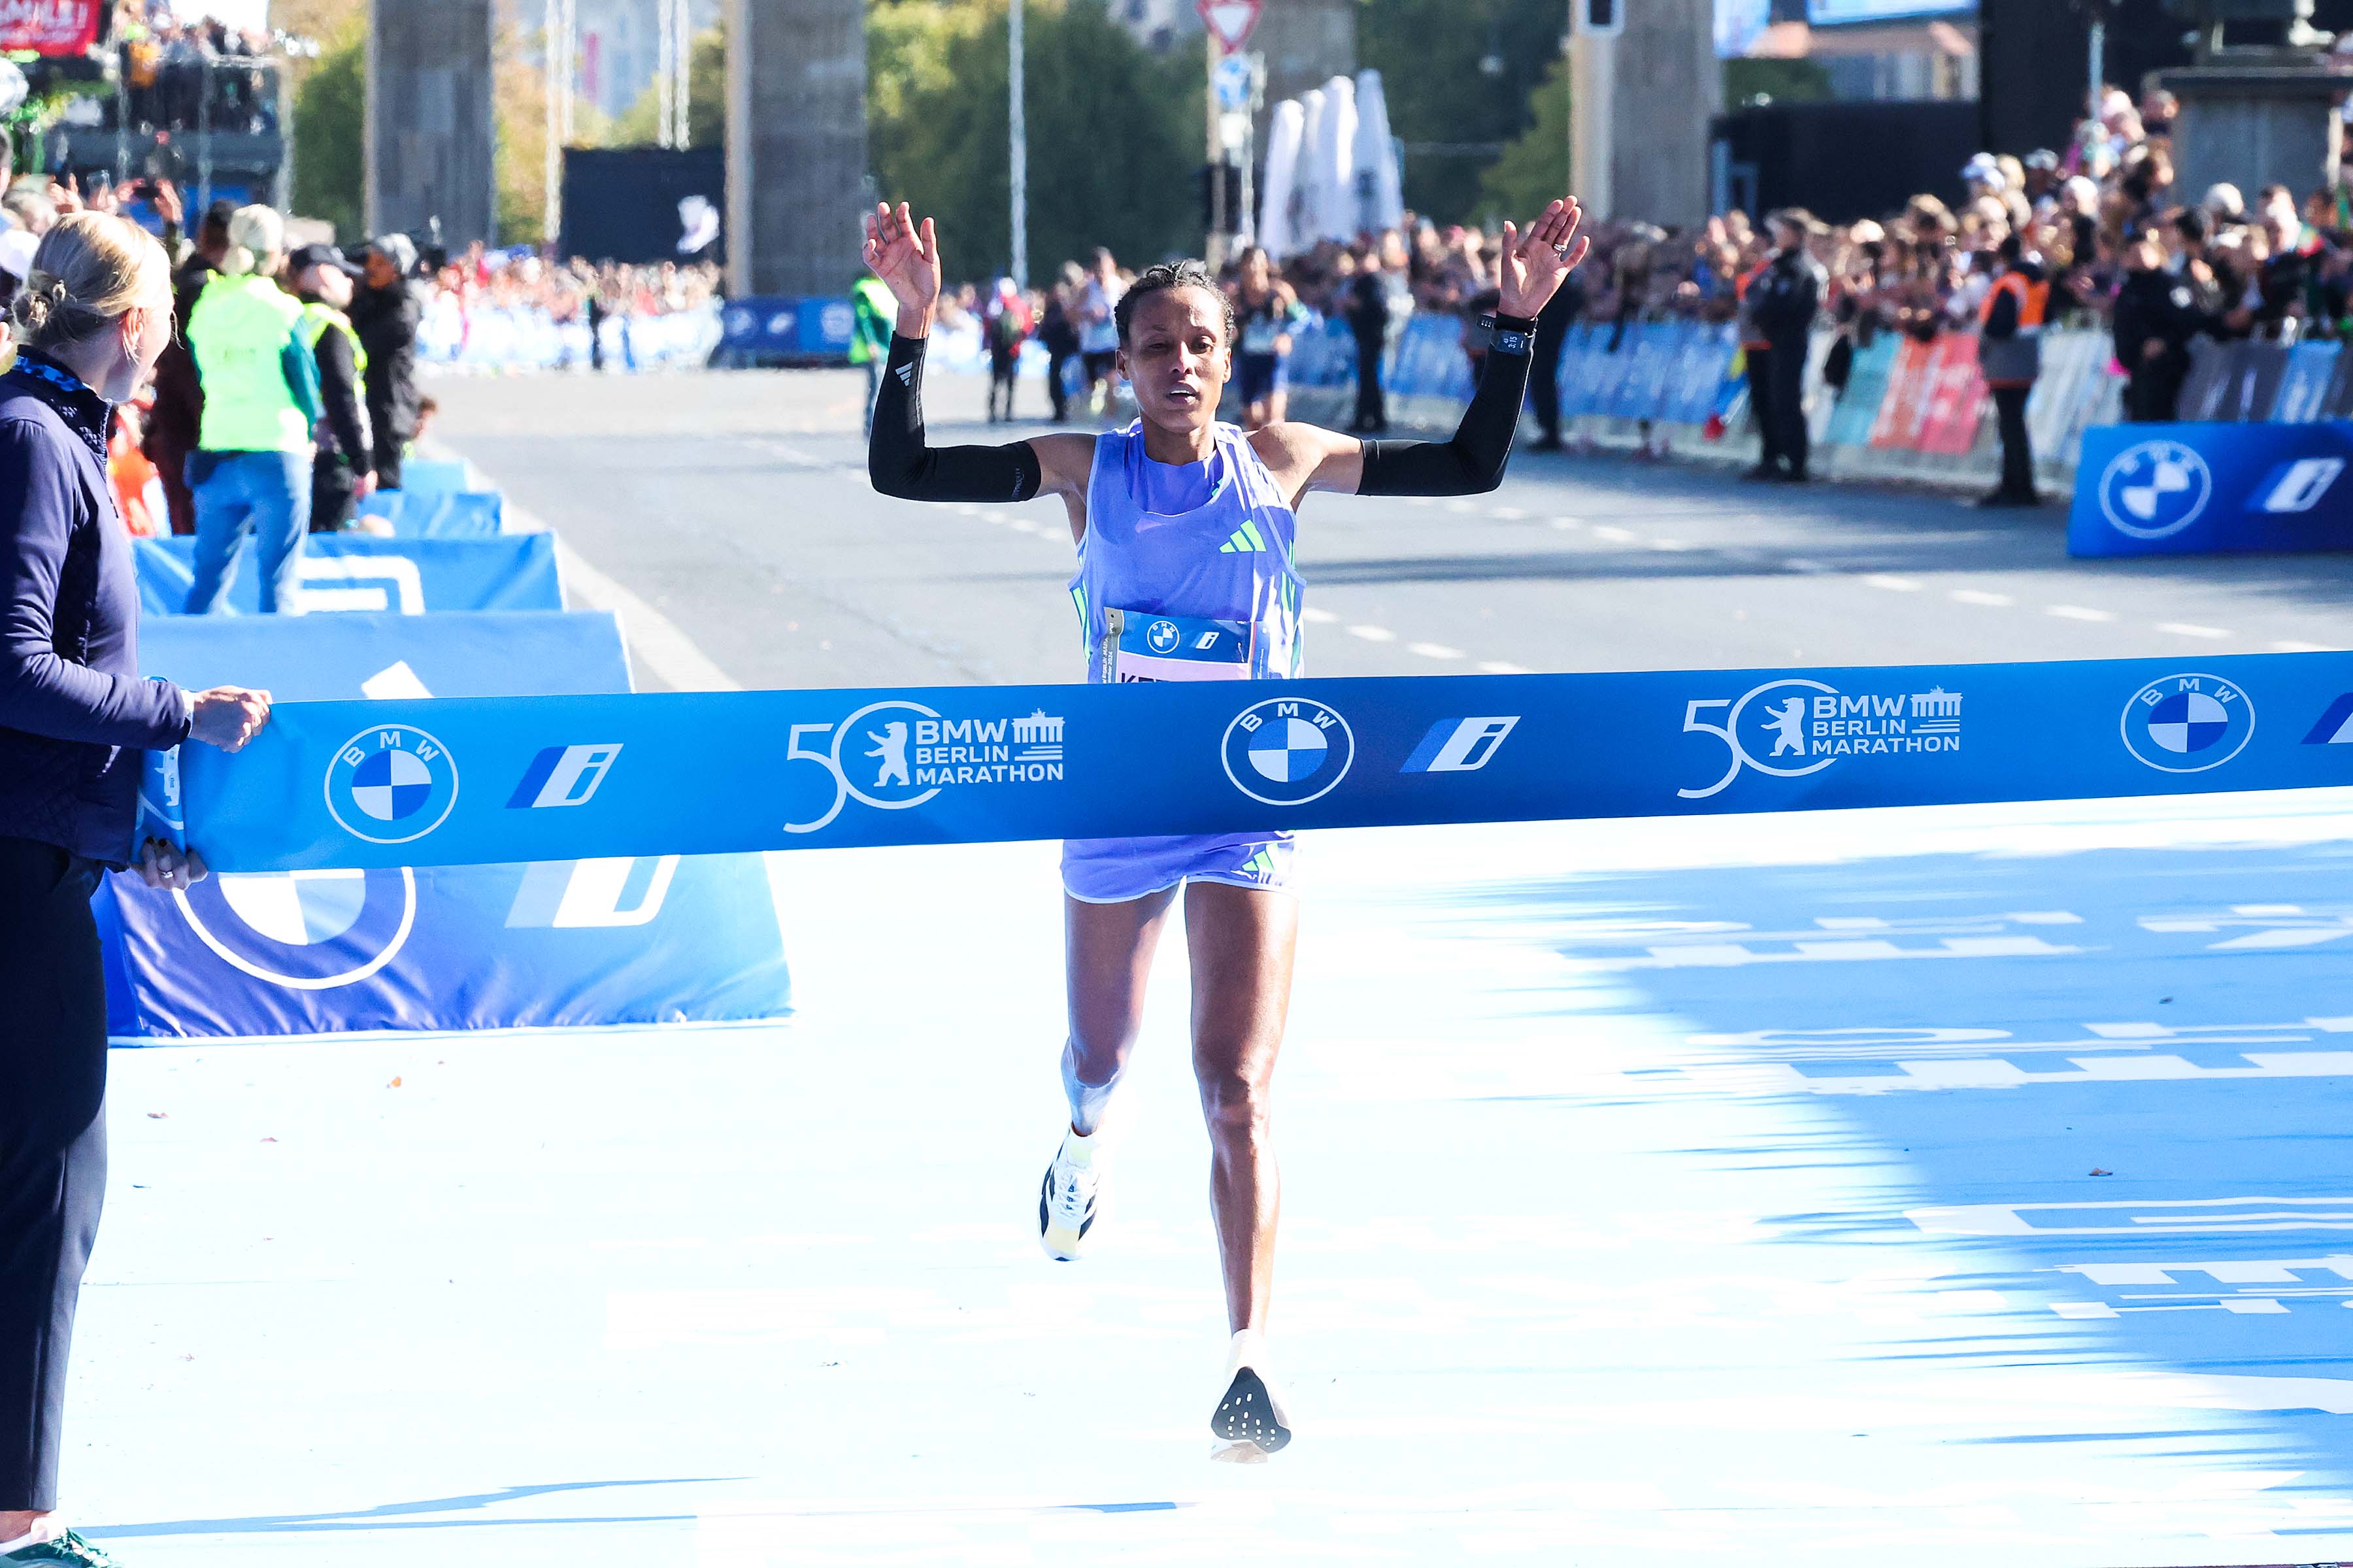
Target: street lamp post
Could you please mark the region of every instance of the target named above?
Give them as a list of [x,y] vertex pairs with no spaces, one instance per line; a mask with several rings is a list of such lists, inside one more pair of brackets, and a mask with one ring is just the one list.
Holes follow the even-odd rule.
[[1009,162],[1010,169],[1010,247],[1009,276],[1017,288],[1027,289],[1029,283],[1027,229],[1027,146],[1025,93],[1024,0],[1009,0],[1008,14],[1009,62],[1008,67]]

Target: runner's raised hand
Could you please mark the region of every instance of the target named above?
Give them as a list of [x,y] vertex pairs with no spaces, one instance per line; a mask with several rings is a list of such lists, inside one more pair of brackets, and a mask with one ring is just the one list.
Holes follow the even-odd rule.
[[932,219],[924,218],[918,226],[906,203],[900,204],[894,211],[889,204],[880,204],[868,220],[863,259],[892,291],[903,317],[913,315],[927,322],[942,288],[943,269]]
[[1583,210],[1575,196],[1554,200],[1523,235],[1508,220],[1503,227],[1499,313],[1526,319],[1535,318],[1555,295],[1563,280],[1588,255],[1590,240],[1577,236]]

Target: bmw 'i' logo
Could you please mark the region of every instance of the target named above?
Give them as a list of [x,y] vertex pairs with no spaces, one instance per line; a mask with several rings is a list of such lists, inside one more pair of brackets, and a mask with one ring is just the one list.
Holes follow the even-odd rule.
[[2143,687],[2127,704],[2122,721],[2123,739],[2132,753],[2147,766],[2168,773],[2196,773],[2220,766],[2238,755],[2251,738],[2256,722],[2253,704],[2241,687],[2209,675],[2190,673],[2169,676]]
[[1229,778],[1242,794],[1271,805],[1300,805],[1318,799],[1342,782],[1354,760],[1354,734],[1338,711],[1319,701],[1300,698],[1277,698],[1247,708],[1229,723],[1222,743],[1223,763]]
[[363,731],[339,748],[330,764],[324,784],[327,806],[338,824],[357,838],[378,844],[405,844],[427,835],[447,819],[457,796],[459,780],[453,758],[435,737],[410,725],[388,724]]

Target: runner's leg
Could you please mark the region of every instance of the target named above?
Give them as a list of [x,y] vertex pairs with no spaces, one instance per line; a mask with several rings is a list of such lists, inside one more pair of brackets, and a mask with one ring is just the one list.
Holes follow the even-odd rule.
[[1288,894],[1219,883],[1194,882],[1186,892],[1186,918],[1192,973],[1194,1063],[1212,1149],[1212,1194],[1231,1331],[1263,1331],[1271,1286],[1273,1249],[1279,1209],[1279,1179],[1269,1131],[1271,1080],[1287,1017],[1297,928],[1297,900]]
[[1112,903],[1092,903],[1066,896],[1066,978],[1070,1032],[1062,1058],[1062,1074],[1071,1106],[1072,1131],[1092,1136],[1140,1032],[1146,984],[1155,951],[1177,892],[1173,887],[1135,900]]

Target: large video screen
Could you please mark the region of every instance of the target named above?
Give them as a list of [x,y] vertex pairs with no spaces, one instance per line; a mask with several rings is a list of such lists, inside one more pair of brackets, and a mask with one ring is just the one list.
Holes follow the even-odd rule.
[[1974,14],[1978,9],[1975,0],[1808,0],[1808,20],[1815,26]]

